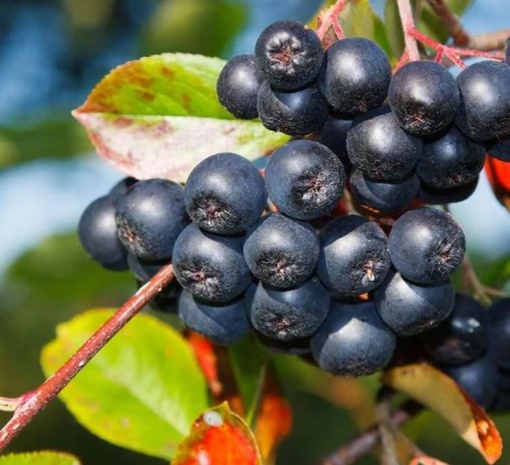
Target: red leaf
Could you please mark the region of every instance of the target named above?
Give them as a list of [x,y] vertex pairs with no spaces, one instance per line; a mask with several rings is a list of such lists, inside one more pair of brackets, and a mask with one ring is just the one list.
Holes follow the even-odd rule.
[[487,156],[485,164],[485,171],[494,193],[499,202],[505,206],[506,208],[510,210],[510,162],[504,162],[493,157]]
[[178,452],[172,461],[172,465],[262,465],[258,448],[252,433],[242,418],[231,411],[227,403],[223,404],[206,411],[196,420],[192,427],[189,435],[179,446]]

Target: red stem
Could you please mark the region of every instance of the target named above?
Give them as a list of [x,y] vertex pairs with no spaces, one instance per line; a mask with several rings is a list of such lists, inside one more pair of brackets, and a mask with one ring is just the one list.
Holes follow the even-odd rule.
[[322,41],[330,27],[333,27],[335,33],[338,39],[341,39],[345,37],[345,35],[342,29],[338,18],[341,12],[345,7],[348,0],[337,0],[335,4],[327,10],[323,14],[319,15],[320,24],[316,31],[317,35]]
[[416,61],[420,60],[420,55],[417,44],[416,40],[411,33],[411,31],[416,29],[415,26],[413,14],[410,2],[410,0],[397,0],[398,9],[404,33],[405,45],[408,54],[409,60]]
[[15,408],[13,416],[0,432],[0,452],[4,449],[45,406],[59,394],[62,390],[81,370],[106,344],[116,334],[154,297],[174,278],[173,268],[171,264],[164,267],[146,284],[121,307],[116,312],[105,324],[94,333],[60,369],[37,388],[16,399],[3,399],[7,405],[12,404]]

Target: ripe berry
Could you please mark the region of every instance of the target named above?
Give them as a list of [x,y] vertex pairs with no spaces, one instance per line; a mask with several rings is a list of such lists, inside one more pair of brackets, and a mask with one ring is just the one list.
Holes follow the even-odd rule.
[[268,82],[264,82],[259,90],[257,107],[260,119],[263,125],[267,128],[273,131],[279,131],[286,134],[296,136],[305,135],[314,131],[320,128],[326,120],[328,112],[328,108],[326,103],[316,86],[312,84],[299,90],[291,91],[282,91],[271,88]]
[[125,177],[115,184],[111,189],[108,194],[116,199],[123,195],[127,192],[129,188],[138,182],[137,178],[131,177]]
[[192,223],[182,231],[175,243],[172,255],[172,261],[176,277],[180,284],[195,297],[212,302],[227,302],[237,297],[244,292],[251,282],[251,276],[242,254],[244,237],[227,237],[215,235],[201,230],[196,224]]
[[388,58],[384,51],[374,42],[364,38],[347,38],[333,43],[326,51],[325,64],[322,68],[318,80],[319,86],[329,105],[337,112],[354,115],[366,112],[382,104],[386,98],[391,78],[391,66]]
[[295,140],[279,148],[271,155],[267,164],[265,173],[266,187],[270,198],[282,213],[296,219],[307,220],[318,218],[327,214],[336,206],[343,193],[346,178],[343,166],[336,155],[320,143],[304,140]]
[[324,145],[334,152],[344,165],[350,164],[350,162],[347,151],[347,135],[352,125],[352,119],[344,119],[339,116],[329,114],[326,120],[321,128],[313,134],[313,140],[314,140]]
[[320,238],[321,248],[316,272],[320,280],[331,290],[341,296],[358,295],[372,290],[379,286],[384,279],[391,265],[388,249],[387,237],[377,224],[357,215],[348,215],[335,218],[321,231]]
[[313,356],[320,367],[331,374],[345,376],[358,376],[372,374],[384,368],[390,361],[394,351],[396,338],[393,332],[386,326],[377,313],[373,302],[368,302],[357,304],[349,304],[337,302],[333,303],[328,316],[310,342]]
[[130,253],[146,260],[165,260],[171,257],[173,247],[178,235],[188,223],[189,219],[184,207],[183,196],[183,188],[174,182],[163,179],[151,179],[137,182],[122,196],[117,199],[115,216],[119,238]]
[[442,211],[430,208],[421,208],[407,212],[396,221],[389,236],[389,251],[393,265],[408,280],[423,284],[430,284],[441,281],[449,277],[462,261],[466,248],[465,236],[461,228],[452,216]]
[[509,64],[492,61],[482,61],[471,65],[460,73],[457,80],[461,96],[461,102],[456,122],[459,128],[469,137],[475,140],[486,141],[493,139],[500,139],[510,135],[510,121],[509,117],[510,111],[510,69]]
[[510,370],[510,298],[503,298],[492,305],[489,310],[489,324],[487,337],[491,342],[491,348],[496,362],[502,369]]
[[330,295],[317,278],[313,278],[301,286],[287,290],[280,290],[269,287],[260,282],[253,294],[247,296],[247,311],[253,327],[262,334],[271,338],[286,341],[290,341],[308,337],[315,333],[326,317],[329,309]]
[[488,354],[485,355],[468,364],[457,366],[442,367],[443,371],[449,376],[462,388],[483,408],[487,411],[496,401],[499,388],[500,376],[496,366]]
[[294,90],[302,87],[314,80],[319,71],[324,55],[320,40],[314,31],[295,21],[278,21],[267,27],[258,37],[255,48],[256,63],[267,81],[277,89],[286,90]]
[[311,226],[290,219],[278,213],[273,213],[264,218],[250,231],[244,244],[243,253],[248,266],[255,277],[270,286],[283,289],[299,286],[312,276],[319,253],[319,240]]
[[417,194],[420,188],[420,182],[418,177],[414,174],[408,178],[395,183],[374,181],[364,175],[360,170],[357,169],[352,172],[350,179],[350,191],[356,202],[360,204],[384,213],[398,212],[408,206]]
[[231,114],[237,118],[244,119],[250,119],[258,117],[257,106],[257,95],[263,78],[255,63],[255,56],[246,54],[237,56],[228,61],[222,70],[217,80],[216,89],[219,101]]
[[466,184],[476,179],[483,168],[485,159],[486,147],[467,138],[454,125],[449,131],[442,135],[426,142],[423,147],[423,152],[416,168],[417,175],[428,185],[440,189],[455,187]]
[[399,125],[391,113],[385,113],[359,122],[355,120],[352,127],[347,136],[347,150],[352,164],[367,176],[378,181],[399,181],[408,177],[420,158],[422,150],[422,140],[404,131]]
[[250,331],[250,325],[245,312],[245,306],[243,297],[237,298],[236,300],[225,303],[214,303],[206,302],[194,297],[188,291],[183,291],[178,302],[178,313],[184,325],[188,328],[203,335],[214,343],[222,345],[230,344],[244,337]]
[[259,171],[249,160],[235,153],[220,153],[208,157],[198,164],[192,171],[189,176],[184,189],[184,202],[188,213],[195,223],[207,231],[222,234],[236,234],[244,232],[257,221],[266,205],[267,197],[264,184],[264,180]]
[[500,140],[494,142],[489,145],[488,154],[492,157],[500,160],[506,162],[510,162],[510,137]]
[[421,341],[427,353],[433,361],[440,364],[457,365],[471,362],[482,355],[486,347],[486,332],[488,323],[487,310],[476,300],[464,294],[456,293],[453,310],[450,316],[435,328],[422,334]]
[[405,130],[418,135],[431,135],[439,132],[450,125],[454,120],[459,104],[459,91],[455,80],[445,67],[433,61],[414,61],[406,64],[399,69],[393,77],[388,91],[388,102],[393,113],[398,122]]
[[105,268],[114,271],[120,271],[128,269],[127,260],[127,252],[117,236],[117,230],[115,220],[115,199],[111,196],[103,196],[92,202],[84,211],[80,219],[78,227],[78,236],[83,247],[89,256]]
[[454,203],[463,201],[470,197],[475,192],[479,179],[478,175],[474,180],[462,185],[444,189],[437,189],[422,183],[418,194],[418,198],[427,204],[434,205],[442,205],[450,203]]
[[399,335],[404,336],[411,336],[423,332],[436,326],[450,315],[453,309],[455,294],[454,287],[450,281],[446,281],[432,285],[425,286],[412,283],[406,280],[398,273],[392,271],[381,285],[374,293],[374,300],[380,316],[389,327]]

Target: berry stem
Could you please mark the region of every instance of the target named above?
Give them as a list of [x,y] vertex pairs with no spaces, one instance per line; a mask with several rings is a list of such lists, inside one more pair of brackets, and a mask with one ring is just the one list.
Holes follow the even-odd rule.
[[62,390],[105,345],[114,336],[153,298],[174,278],[173,268],[171,264],[164,267],[119,308],[111,318],[89,338],[65,364],[36,389],[14,399],[1,398],[0,403],[4,410],[9,410],[14,412],[13,416],[0,431],[0,452],[4,449],[30,422],[45,406],[59,394]]
[[411,31],[416,29],[414,21],[413,13],[411,5],[409,0],[397,0],[398,9],[404,33],[405,44],[405,48],[408,54],[409,60],[414,61],[420,60],[420,55],[416,39]]
[[345,34],[340,24],[339,19],[340,14],[347,4],[348,0],[337,0],[333,6],[322,11],[318,16],[318,21],[319,25],[316,31],[318,37],[324,44],[324,40],[329,29],[332,27],[337,39],[341,39],[345,38]]
[[[369,453],[377,446],[381,438],[378,425],[375,425],[348,441],[345,445],[317,463],[317,465],[350,465]],[[420,405],[413,402],[408,402],[398,410],[391,414],[390,420],[393,425],[397,427],[416,416],[423,409]]]

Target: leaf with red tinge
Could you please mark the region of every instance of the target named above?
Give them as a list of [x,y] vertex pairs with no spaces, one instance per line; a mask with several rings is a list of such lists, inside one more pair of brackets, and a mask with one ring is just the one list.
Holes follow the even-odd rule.
[[100,81],[82,106],[73,112],[74,117],[85,127],[100,156],[125,173],[140,179],[158,177],[183,182],[193,167],[209,155],[220,152],[236,152],[252,160],[268,153],[289,140],[289,136],[269,131],[257,120],[242,121],[234,119],[220,104],[216,95],[216,80],[225,62],[219,59],[187,54],[169,53],[138,59],[118,67]]
[[212,393],[216,397],[222,392],[222,384],[219,379],[218,372],[218,362],[215,350],[216,346],[206,338],[203,335],[190,331],[187,337],[189,343],[197,359],[199,365]]
[[429,408],[445,419],[466,442],[479,451],[489,464],[493,464],[500,458],[502,451],[502,441],[496,426],[483,409],[479,406],[449,377],[430,365],[424,364],[414,364],[397,367],[384,372],[382,379],[383,384],[405,394]]
[[500,203],[510,210],[510,163],[488,156],[486,156],[485,169],[489,182],[496,197]]
[[172,465],[201,465],[205,464],[216,465],[262,465],[259,451],[253,434],[241,417],[232,412],[226,402],[219,406],[207,410],[194,422],[189,435],[180,445],[177,453],[172,461]]

